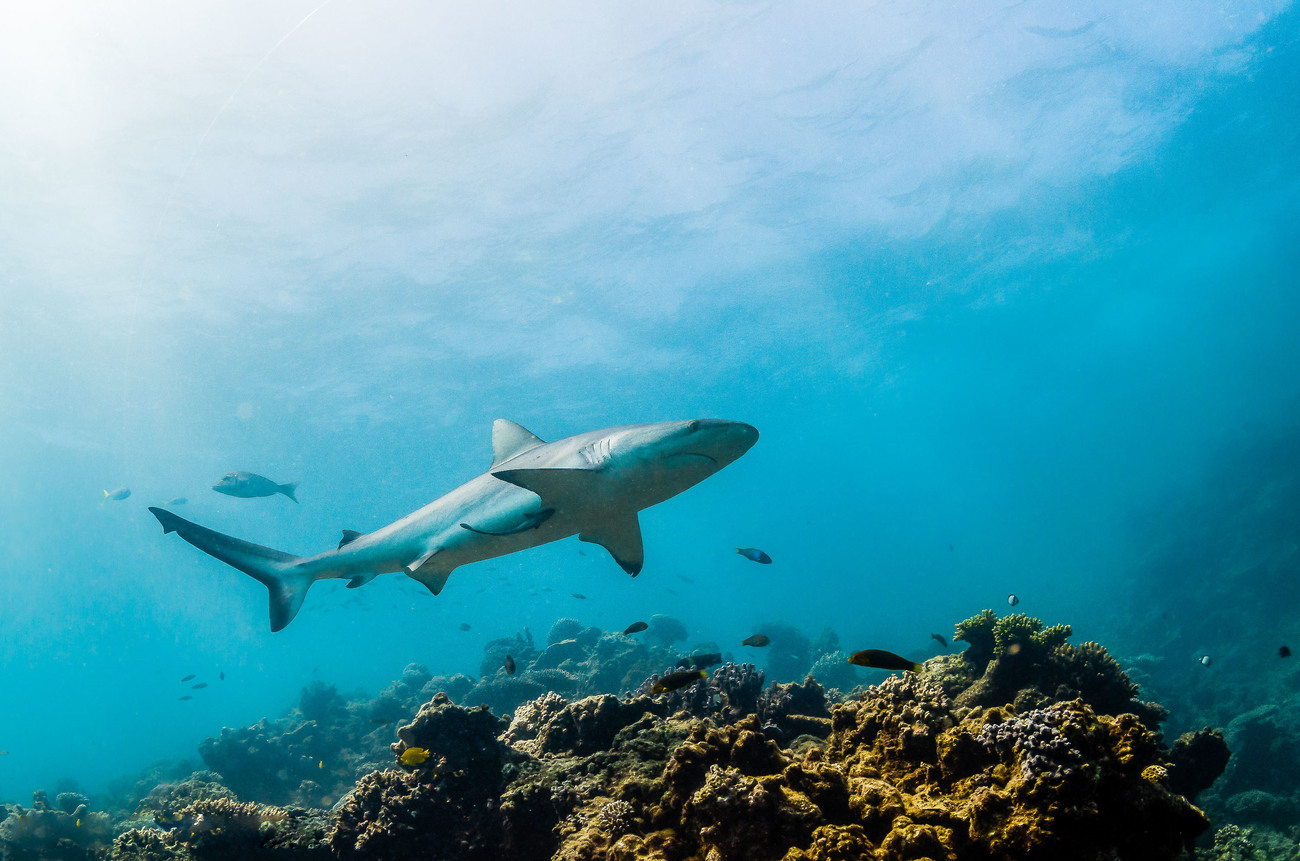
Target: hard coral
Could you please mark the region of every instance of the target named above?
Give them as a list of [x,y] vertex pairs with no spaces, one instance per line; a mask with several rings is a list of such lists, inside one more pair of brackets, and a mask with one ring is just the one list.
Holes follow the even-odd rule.
[[50,808],[45,791],[33,792],[32,808],[25,809],[18,805],[10,806],[7,817],[0,821],[0,857],[10,861],[46,861],[77,861],[93,858],[108,847],[112,838],[112,821],[106,813],[89,811],[86,803],[80,802],[71,812]]

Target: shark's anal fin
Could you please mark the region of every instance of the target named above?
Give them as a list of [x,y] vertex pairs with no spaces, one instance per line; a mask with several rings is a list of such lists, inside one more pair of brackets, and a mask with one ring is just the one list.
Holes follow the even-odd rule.
[[535,469],[508,469],[491,472],[492,476],[538,494],[545,508],[564,509],[566,502],[573,500],[589,500],[598,495],[603,475],[594,469],[539,468]]
[[497,419],[493,425],[492,439],[493,451],[493,462],[491,468],[495,468],[507,460],[533,448],[546,444],[542,440],[517,423],[503,419]]
[[524,514],[521,523],[508,529],[496,531],[476,528],[467,523],[460,523],[461,528],[478,534],[490,536],[507,536],[538,528],[554,514],[554,509],[546,508],[534,513]]
[[644,558],[642,537],[636,512],[612,514],[601,523],[584,529],[578,537],[582,541],[601,545],[607,550],[618,564],[629,574],[634,577],[641,571]]
[[344,529],[342,532],[342,537],[337,547],[340,548],[354,541],[365,533],[363,533],[352,530]]

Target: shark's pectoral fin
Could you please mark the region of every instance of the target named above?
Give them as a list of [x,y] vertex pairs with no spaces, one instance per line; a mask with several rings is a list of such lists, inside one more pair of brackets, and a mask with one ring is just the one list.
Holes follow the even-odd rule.
[[342,537],[337,548],[341,548],[365,534],[363,533],[352,530],[344,529],[342,532]]
[[554,468],[524,469],[495,470],[490,475],[535,493],[539,496],[545,508],[562,509],[567,500],[589,500],[599,494],[598,484],[603,477],[596,469],[574,469]]
[[578,537],[582,541],[601,545],[607,550],[618,564],[629,574],[634,577],[641,571],[644,558],[642,537],[636,512],[628,512],[610,516],[603,522],[584,529]]
[[490,536],[507,536],[537,528],[554,514],[554,509],[546,508],[534,513],[525,514],[519,524],[503,530],[490,530],[477,528],[467,523],[460,523],[461,528],[478,534]]

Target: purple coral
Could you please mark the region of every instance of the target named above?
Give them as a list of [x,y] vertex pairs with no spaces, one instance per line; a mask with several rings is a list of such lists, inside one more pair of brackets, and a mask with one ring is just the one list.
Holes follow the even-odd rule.
[[1022,774],[1027,781],[1045,780],[1060,782],[1075,773],[1084,760],[1083,754],[1075,748],[1058,727],[1064,716],[1060,709],[1050,707],[1036,710],[999,722],[985,724],[976,739],[985,749],[1001,758],[1019,757]]

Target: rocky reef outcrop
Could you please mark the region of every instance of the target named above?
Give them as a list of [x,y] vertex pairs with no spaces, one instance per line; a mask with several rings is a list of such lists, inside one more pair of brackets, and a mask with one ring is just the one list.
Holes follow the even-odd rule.
[[[73,795],[9,811],[0,826],[0,858],[225,859],[492,859],[598,861],[782,861],[1018,859],[1176,859],[1210,823],[1191,799],[1207,793],[1226,762],[1224,735],[1207,729],[1166,748],[1157,732],[1161,709],[1140,699],[1137,688],[1100,645],[1069,646],[1069,629],[1018,615],[1000,618],[987,611],[957,627],[970,650],[930,660],[921,674],[902,673],[843,699],[813,678],[770,685],[754,665],[728,662],[670,693],[653,695],[654,681],[675,668],[678,655],[565,620],[553,626],[544,649],[522,634],[489,646],[526,662],[533,682],[549,671],[572,674],[578,692],[595,677],[620,680],[655,665],[622,693],[568,694],[549,688],[498,717],[487,705],[457,704],[443,679],[416,665],[370,701],[347,700],[326,685],[309,687],[290,717],[224,733],[204,747],[205,762],[233,769],[234,777],[207,770],[157,784],[122,821],[89,812],[85,799]],[[1221,830],[1213,842],[1216,859],[1262,838]],[[823,635],[823,658],[839,645]],[[511,675],[493,670],[492,685]]]

